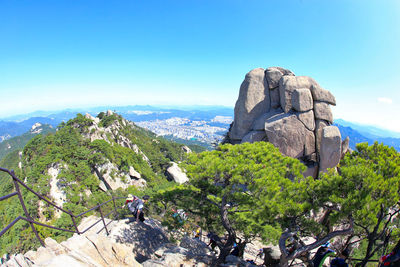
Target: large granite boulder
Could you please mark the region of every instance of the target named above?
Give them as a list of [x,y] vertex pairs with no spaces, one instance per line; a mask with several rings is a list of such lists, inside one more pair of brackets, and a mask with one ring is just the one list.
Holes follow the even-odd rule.
[[246,76],[240,88],[239,97],[236,103],[234,112],[235,116],[239,120],[235,120],[229,135],[232,140],[242,139],[245,134],[249,131],[254,120],[262,114],[268,112],[270,108],[270,99],[268,87],[265,77],[265,70],[260,67],[249,72]]
[[265,125],[265,131],[268,141],[272,143],[279,148],[280,152],[288,156],[298,158],[302,158],[303,156],[310,155],[315,152],[315,138],[313,132],[308,130],[300,120],[298,120],[295,114],[286,113],[282,113],[266,120]]
[[[235,144],[249,142],[268,141],[275,145],[285,155],[300,159],[308,168],[304,175],[318,176],[320,171],[325,171],[336,166],[347,149],[342,147],[340,132],[333,124],[333,117],[330,106],[336,104],[335,98],[331,92],[322,88],[313,78],[306,76],[296,76],[289,70],[278,67],[271,67],[266,69],[258,68],[251,71],[247,74],[240,88],[239,97],[235,106],[235,118],[228,135],[228,142]],[[343,145],[348,144],[344,141]]]

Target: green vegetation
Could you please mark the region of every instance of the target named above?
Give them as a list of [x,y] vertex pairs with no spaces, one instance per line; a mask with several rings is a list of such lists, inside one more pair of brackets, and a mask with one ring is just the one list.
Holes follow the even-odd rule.
[[354,220],[354,233],[348,238],[346,246],[356,239],[362,242],[356,253],[363,259],[357,266],[364,266],[369,259],[378,259],[385,251],[389,244],[396,243],[400,236],[399,228],[400,224],[399,216],[400,210],[400,154],[393,148],[375,142],[371,147],[366,143],[358,144],[355,152],[346,156],[341,162],[339,172],[326,175],[321,181],[319,191],[330,192],[327,200],[340,209],[341,213],[337,213],[334,217],[345,216],[351,216]]
[[[400,237],[399,225],[400,203],[400,154],[393,149],[378,143],[372,145],[358,144],[355,152],[346,155],[337,168],[330,170],[316,179],[302,176],[305,167],[298,160],[284,156],[270,143],[260,142],[252,144],[222,145],[213,150],[185,155],[181,144],[172,143],[126,121],[120,115],[100,113],[98,124],[80,114],[74,119],[60,125],[56,133],[34,136],[25,147],[21,159],[17,151],[7,154],[0,162],[1,167],[15,170],[17,177],[26,180],[27,184],[48,198],[51,178],[48,169],[52,167],[58,170],[58,184],[66,194],[67,202],[63,206],[76,215],[109,199],[110,195],[123,196],[129,193],[141,196],[150,195],[152,200],[147,207],[147,214],[161,220],[171,231],[172,240],[199,225],[206,231],[212,231],[226,237],[226,242],[217,242],[221,252],[217,263],[224,261],[236,241],[242,253],[246,244],[257,238],[266,243],[280,244],[282,255],[281,266],[286,266],[293,258],[299,258],[309,264],[311,250],[334,238],[342,239],[339,249],[350,248],[353,256],[361,259],[359,266],[367,265],[368,260],[376,259],[393,245]],[[39,245],[27,222],[20,221],[0,239],[0,253],[27,250]],[[100,167],[111,164],[114,168],[111,174],[112,179],[128,179],[126,175],[132,166],[149,185],[142,191],[130,185],[126,190],[120,189],[104,192],[99,187],[100,181],[98,177],[104,174]],[[72,219],[65,214],[56,219],[53,208],[45,203],[39,203],[36,196],[22,189],[29,212],[33,218],[59,227],[72,229]],[[4,227],[17,217],[23,214],[18,198],[14,197],[0,203],[0,229]],[[188,183],[180,185],[167,181],[165,172],[171,161],[181,162],[190,179]],[[0,192],[2,196],[15,190],[9,175],[0,173]],[[68,233],[38,227],[39,236],[45,237],[50,236],[60,241],[68,237]],[[185,222],[174,216],[176,209],[183,209],[189,216]],[[306,245],[301,241],[306,237],[314,237],[316,242]],[[104,207],[106,213],[112,210],[112,204]],[[17,166],[21,160],[22,170]]]
[[[32,138],[38,134],[39,133],[33,133],[29,131],[23,135],[14,137],[10,139],[4,141],[0,143],[0,160],[2,159],[8,154],[19,149],[21,152],[24,147]],[[42,128],[41,134],[44,135],[55,132],[55,129],[51,128],[52,127],[48,125],[44,125],[40,127]]]
[[[180,185],[160,191],[155,197],[158,201],[159,211],[167,213],[172,208],[181,208],[190,214],[193,221],[207,230],[227,235],[227,242],[218,244],[221,250],[219,262],[228,254],[235,241],[242,247],[256,237],[262,238],[264,242],[280,243],[283,255],[281,265],[286,266],[291,259],[300,258],[305,262],[310,262],[310,250],[316,248],[332,238],[339,236],[343,239],[343,247],[355,248],[353,253],[365,259],[359,266],[364,266],[368,259],[375,258],[382,253],[382,249],[399,238],[398,219],[399,208],[400,156],[395,150],[376,143],[370,147],[366,144],[358,144],[356,152],[345,157],[337,171],[332,170],[316,180],[311,177],[304,178],[301,174],[305,167],[297,160],[282,156],[277,149],[270,144],[260,142],[255,144],[223,145],[214,151],[191,155],[184,167],[190,177],[190,184]],[[301,242],[301,238],[313,236],[317,240],[308,246]],[[291,244],[292,252],[287,251],[289,237],[295,237]]]
[[[17,177],[25,181],[31,188],[50,199],[50,181],[51,177],[48,171],[51,167],[58,170],[58,185],[66,195],[66,202],[63,207],[74,214],[78,214],[98,204],[110,199],[110,193],[120,196],[129,193],[141,194],[132,185],[125,190],[119,189],[115,192],[104,192],[99,188],[100,181],[95,173],[99,167],[105,164],[112,164],[115,168],[111,175],[114,179],[118,177],[127,182],[125,177],[129,172],[130,166],[134,168],[148,184],[149,188],[169,184],[164,173],[170,162],[184,160],[186,156],[181,145],[157,137],[152,133],[127,122],[121,116],[114,114],[109,116],[103,113],[99,115],[99,122],[96,126],[93,121],[80,114],[75,118],[65,123],[60,124],[55,133],[37,135],[28,142],[23,150],[22,156],[19,160],[18,151],[8,154],[0,163],[1,167],[15,170]],[[16,251],[22,252],[39,245],[28,224],[24,221],[20,221],[0,239],[0,253]],[[69,215],[63,213],[60,218],[56,219],[53,207],[44,202],[39,203],[39,199],[31,193],[24,192],[24,197],[31,216],[36,220],[44,220],[49,224],[62,228],[73,229],[73,224]],[[2,229],[19,216],[25,216],[16,196],[15,196],[0,203],[0,216],[5,219],[0,221],[0,229]],[[10,193],[14,190],[11,177],[5,173],[0,173],[1,184],[0,188],[1,196]],[[69,233],[53,230],[43,227],[38,227],[39,236],[51,236],[57,240],[62,240],[68,237]],[[104,208],[104,213],[111,211],[113,204],[109,203]],[[90,135],[96,135],[96,140],[91,142]],[[18,168],[18,161],[22,161],[22,169]]]

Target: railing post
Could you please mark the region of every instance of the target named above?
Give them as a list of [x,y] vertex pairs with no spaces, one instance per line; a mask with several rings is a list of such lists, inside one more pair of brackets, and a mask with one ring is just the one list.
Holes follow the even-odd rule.
[[116,206],[114,196],[112,196],[112,199],[114,207],[114,220],[116,215],[117,216],[118,215]]
[[43,247],[45,247],[45,245],[41,238],[40,238],[36,229],[31,221],[33,221],[33,220],[28,212],[28,211],[24,203],[18,183],[15,178],[15,174],[13,170],[11,170],[11,172],[13,180],[16,190],[18,194],[19,199],[24,211],[25,215],[30,221],[29,223],[31,227],[37,238]]
[[101,208],[101,206],[99,206],[99,209],[101,216],[104,226],[105,229],[108,237],[109,233],[110,232],[108,232],[106,224],[104,218]]
[[113,206],[114,204],[114,210],[116,211],[117,210],[115,202],[114,196],[112,196]]
[[71,211],[70,210],[68,211],[72,214],[70,214],[73,224],[75,228],[77,234],[78,233],[80,236],[80,231],[78,229],[74,216],[73,216]]

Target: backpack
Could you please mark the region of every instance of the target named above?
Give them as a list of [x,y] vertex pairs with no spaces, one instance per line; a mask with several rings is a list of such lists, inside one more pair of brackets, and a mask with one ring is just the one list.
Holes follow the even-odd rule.
[[131,203],[130,201],[128,204],[128,207],[131,212],[134,213],[136,210],[139,203],[139,198],[134,199]]

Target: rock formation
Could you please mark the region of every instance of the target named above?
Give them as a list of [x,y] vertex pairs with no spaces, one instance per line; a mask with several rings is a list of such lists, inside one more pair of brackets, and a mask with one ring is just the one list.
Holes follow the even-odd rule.
[[303,76],[295,76],[293,72],[279,67],[270,67],[265,70],[261,68],[254,69],[247,73],[240,89],[239,96],[234,109],[234,120],[228,133],[227,141],[233,144],[248,142],[267,141],[275,145],[285,155],[301,160],[308,168],[304,175],[317,177],[319,172],[337,166],[341,157],[345,151],[342,151],[341,135],[337,127],[332,126],[333,118],[330,105],[336,105],[335,97],[328,91],[324,89],[311,77]]
[[[100,220],[95,216],[90,216],[83,219],[78,227],[80,231],[88,230],[81,235],[75,234],[65,241],[58,243],[49,237],[44,240],[46,247],[40,247],[35,251],[31,250],[23,254],[10,255],[6,254],[0,258],[0,267],[11,267],[24,266],[28,267],[43,266],[80,266],[84,267],[119,266],[155,267],[162,266],[176,267],[185,266],[197,266],[201,267],[212,266],[216,258],[216,254],[206,245],[209,240],[204,235],[202,241],[184,235],[180,240],[179,245],[170,242],[167,237],[167,229],[158,221],[147,217],[144,223],[132,223],[126,224],[126,220],[111,220],[104,218],[109,234],[107,235],[102,223],[93,224]],[[245,248],[244,257],[254,259],[263,245],[256,240]],[[231,255],[222,266],[231,267],[239,266],[244,267],[250,267],[255,266],[241,259]],[[263,259],[258,258],[256,263],[261,264]]]
[[177,163],[173,162],[170,162],[173,164],[167,169],[166,173],[169,180],[172,180],[176,182],[177,183],[182,184],[188,181],[189,180],[185,172],[184,173],[180,167],[179,167]]

